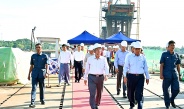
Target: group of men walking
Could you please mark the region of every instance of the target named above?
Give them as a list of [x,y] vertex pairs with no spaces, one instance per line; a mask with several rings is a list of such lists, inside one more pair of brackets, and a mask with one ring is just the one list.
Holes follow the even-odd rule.
[[[71,50],[66,48],[70,45],[64,44],[62,45],[58,60],[59,67],[59,71],[58,78],[59,82],[58,86],[61,86],[61,82],[65,82],[70,86],[70,77],[69,73],[71,68],[75,67],[75,82],[79,83],[82,77],[84,78],[84,82],[85,86],[88,82],[88,87],[90,95],[89,99],[89,103],[92,109],[97,109],[100,104],[103,88],[104,81],[108,80],[109,72],[111,72],[113,77],[117,76],[116,86],[117,94],[118,96],[121,92],[121,85],[123,92],[123,98],[128,98],[130,105],[130,109],[134,108],[136,104],[138,109],[143,109],[143,92],[145,80],[148,85],[150,77],[149,75],[147,62],[145,57],[142,53],[142,47],[140,42],[135,42],[131,43],[130,47],[130,51],[127,50],[128,45],[126,41],[122,41],[120,47],[116,45],[112,47],[110,46],[107,48],[103,45],[97,43],[93,45],[90,45],[88,49],[88,53],[85,54],[84,49],[84,44],[82,43]],[[174,52],[175,42],[170,40],[167,47],[168,47],[167,51],[162,54],[160,61],[160,78],[163,79],[163,84],[164,100],[166,108],[169,109],[170,104],[175,108],[176,106],[174,100],[179,92],[179,85],[178,76],[181,81],[180,66],[180,59],[177,53]],[[32,71],[32,81],[31,102],[30,107],[35,107],[34,101],[35,101],[37,83],[39,83],[40,91],[40,100],[41,104],[45,104],[44,97],[44,80],[47,76],[48,59],[47,55],[41,53],[41,44],[37,44],[36,47],[37,53],[32,55],[31,60],[31,64],[29,73],[28,78],[30,81],[30,75]],[[169,97],[168,88],[171,84],[171,90],[172,94],[170,99]]]

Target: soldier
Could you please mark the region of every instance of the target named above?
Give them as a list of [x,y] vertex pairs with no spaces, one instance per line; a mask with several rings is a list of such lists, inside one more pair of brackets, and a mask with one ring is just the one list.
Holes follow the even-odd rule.
[[[174,52],[175,44],[176,43],[172,40],[168,42],[168,47],[167,49],[168,51],[162,53],[162,55],[160,61],[160,79],[163,79],[163,85],[164,99],[165,105],[167,109],[171,108],[170,107],[170,102],[171,104],[175,109],[176,107],[174,100],[175,98],[178,94],[180,89],[179,88],[179,83],[178,78],[179,76],[179,80],[181,80],[180,68],[180,64],[181,62],[180,58],[178,54]],[[169,95],[168,89],[170,85],[171,87],[171,92],[172,94],[170,98]],[[178,76],[177,75],[178,72]]]
[[40,96],[40,101],[43,106],[45,104],[44,97],[44,93],[45,85],[44,81],[47,76],[48,65],[49,61],[48,62],[48,57],[47,55],[42,53],[42,47],[40,43],[39,43],[35,45],[36,51],[38,53],[33,54],[31,57],[30,67],[28,76],[28,80],[30,80],[30,73],[32,78],[32,82],[31,99],[31,105],[30,103],[29,107],[34,108],[35,106],[36,93],[37,85],[39,82]]

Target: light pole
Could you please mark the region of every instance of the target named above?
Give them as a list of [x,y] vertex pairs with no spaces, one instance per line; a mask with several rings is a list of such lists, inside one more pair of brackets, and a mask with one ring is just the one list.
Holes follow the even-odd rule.
[[33,45],[32,43],[34,39],[34,44],[35,46],[35,41],[34,32],[36,28],[36,26],[32,29],[31,38],[31,46],[30,51],[32,51]]

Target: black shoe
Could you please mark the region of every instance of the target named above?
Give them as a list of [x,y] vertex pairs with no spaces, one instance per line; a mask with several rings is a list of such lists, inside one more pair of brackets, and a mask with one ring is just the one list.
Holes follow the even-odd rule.
[[31,108],[35,108],[35,104],[30,104],[29,107]]
[[78,83],[80,83],[80,80],[78,80]]
[[45,105],[45,102],[43,101],[40,102],[42,103],[40,104]]
[[121,94],[120,93],[120,91],[117,91],[117,95]]
[[75,84],[77,81],[78,80],[75,80]]
[[129,109],[133,109],[135,108],[131,106]]
[[70,83],[68,83],[68,86],[70,86]]
[[176,108],[176,106],[174,102],[171,102],[172,107],[175,108]]
[[125,95],[123,95],[123,98],[127,98],[127,96]]

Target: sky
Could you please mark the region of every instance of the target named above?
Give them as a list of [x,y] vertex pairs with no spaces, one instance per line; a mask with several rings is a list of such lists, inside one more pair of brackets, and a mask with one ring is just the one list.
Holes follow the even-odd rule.
[[[86,30],[95,35],[99,37],[99,20],[100,0],[0,0],[0,40],[14,40],[24,38],[31,39],[31,31],[36,25],[35,37],[56,37],[61,38],[61,43],[66,43],[70,39],[78,35],[85,30]],[[140,0],[141,5],[140,12],[140,35],[139,37],[142,42],[142,45],[147,46],[165,46],[169,40],[173,40],[176,42],[176,46],[180,47],[184,44],[182,40],[184,35],[183,29],[184,23],[184,17],[183,12],[184,8],[183,3],[184,5],[184,0]],[[132,28],[132,35],[135,32],[135,28]],[[126,0],[121,0],[122,3],[125,3]],[[135,38],[135,36],[131,35],[131,38]],[[136,2],[136,0],[132,0],[132,2]],[[105,24],[103,21],[103,27]]]

